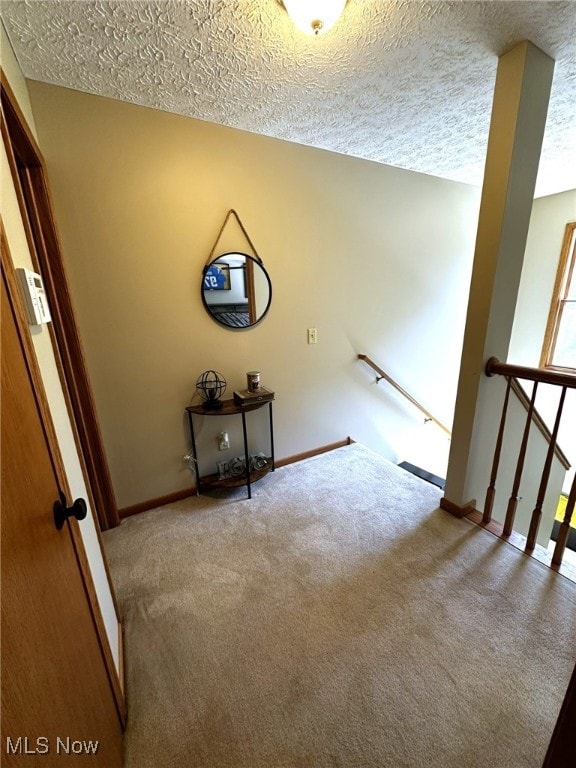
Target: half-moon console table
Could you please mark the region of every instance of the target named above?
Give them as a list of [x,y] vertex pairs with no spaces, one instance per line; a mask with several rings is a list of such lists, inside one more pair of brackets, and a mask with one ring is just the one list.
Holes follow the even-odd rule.
[[[202,487],[234,487],[247,486],[248,499],[252,497],[251,484],[275,469],[274,460],[274,441],[272,401],[257,401],[246,404],[239,404],[233,399],[228,399],[223,401],[221,409],[208,409],[200,405],[194,405],[186,408],[190,428],[197,493],[199,493]],[[198,457],[194,427],[194,416],[198,415],[211,417],[216,416],[229,416],[235,414],[240,415],[242,423],[245,463],[245,470],[237,476],[221,478],[218,473],[207,475],[200,477],[198,463]],[[260,409],[264,406],[268,406],[270,438],[270,455],[267,459],[266,466],[251,470],[248,449],[248,439],[246,413]]]

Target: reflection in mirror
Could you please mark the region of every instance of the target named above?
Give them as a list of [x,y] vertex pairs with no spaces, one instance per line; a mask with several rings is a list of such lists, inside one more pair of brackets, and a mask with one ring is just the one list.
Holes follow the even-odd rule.
[[208,312],[217,322],[226,327],[239,329],[255,325],[264,317],[270,305],[272,289],[270,278],[260,261],[247,254],[233,252],[221,255],[205,267],[203,273],[201,290],[203,302]]

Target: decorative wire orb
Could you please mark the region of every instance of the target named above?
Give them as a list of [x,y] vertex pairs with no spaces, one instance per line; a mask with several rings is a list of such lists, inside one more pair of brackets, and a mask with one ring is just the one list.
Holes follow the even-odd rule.
[[221,408],[223,405],[219,398],[226,391],[226,381],[221,374],[213,370],[207,370],[201,374],[196,383],[196,388],[204,402],[203,407],[207,409],[214,409]]

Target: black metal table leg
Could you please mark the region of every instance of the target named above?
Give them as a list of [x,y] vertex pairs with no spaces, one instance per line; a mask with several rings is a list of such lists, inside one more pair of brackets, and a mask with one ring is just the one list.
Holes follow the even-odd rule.
[[198,460],[195,437],[193,421],[193,414],[188,410],[188,417],[191,436],[193,454],[194,470],[195,475],[196,479],[196,495],[199,495],[200,491],[200,478],[199,473]]
[[247,431],[246,424],[246,418],[245,413],[242,409],[241,415],[242,419],[244,445],[246,468],[246,476],[247,484],[248,498],[251,499],[250,459],[248,451]]
[[271,471],[275,471],[275,461],[274,444],[273,421],[272,400],[269,403],[269,420],[270,434],[271,456]]

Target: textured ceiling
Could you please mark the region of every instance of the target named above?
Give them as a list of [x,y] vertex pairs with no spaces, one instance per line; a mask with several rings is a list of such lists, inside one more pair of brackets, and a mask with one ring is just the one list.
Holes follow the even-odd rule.
[[30,78],[119,99],[279,138],[464,182],[481,185],[498,55],[515,43],[528,38],[557,61],[537,188],[540,195],[576,188],[576,2],[471,1],[446,2],[411,0],[349,0],[340,20],[332,30],[314,39],[295,30],[278,0],[121,0],[1,0],[0,14],[24,74]]

